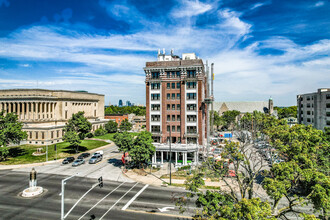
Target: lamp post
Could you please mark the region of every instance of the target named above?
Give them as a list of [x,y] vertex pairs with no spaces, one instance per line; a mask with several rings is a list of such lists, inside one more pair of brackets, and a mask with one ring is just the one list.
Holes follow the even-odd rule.
[[171,147],[171,143],[172,139],[171,134],[171,125],[170,127],[169,136],[170,138],[169,143],[170,157],[170,186],[171,184],[171,178],[172,180],[171,175],[171,168],[172,162],[171,158],[172,154]]

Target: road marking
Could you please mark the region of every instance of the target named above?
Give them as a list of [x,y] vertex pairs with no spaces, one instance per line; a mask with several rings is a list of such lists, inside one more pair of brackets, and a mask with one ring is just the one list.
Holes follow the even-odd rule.
[[94,208],[102,201],[116,190],[125,183],[126,183],[126,181],[122,183],[114,189],[100,200],[92,207],[77,220],[80,220],[81,219]]
[[175,209],[175,207],[166,207],[162,208],[158,208],[160,212],[170,211],[168,210],[170,209]]
[[151,212],[145,211],[141,211],[135,210],[127,209],[124,211],[131,212],[146,214],[156,215],[163,216],[173,217],[180,218],[189,219],[193,219],[193,217],[180,215],[171,214],[161,213]]
[[149,186],[150,185],[146,184],[132,199],[120,210],[126,210],[131,203]]
[[104,219],[103,218],[116,204],[126,195],[138,184],[138,182],[130,188],[121,198],[117,200],[115,204],[114,204],[108,209],[106,213],[105,212],[103,216],[100,216],[102,217],[98,220]]

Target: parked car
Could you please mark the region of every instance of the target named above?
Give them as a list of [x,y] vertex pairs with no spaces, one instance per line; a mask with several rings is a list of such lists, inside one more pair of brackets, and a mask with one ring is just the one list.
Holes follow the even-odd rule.
[[69,157],[65,158],[62,162],[62,164],[68,164],[74,161],[76,159],[73,157]]
[[76,160],[72,163],[73,168],[74,166],[78,166],[85,163],[85,160],[83,159],[78,159]]
[[90,164],[94,164],[102,160],[102,155],[98,154],[95,154],[90,158],[89,163]]
[[103,151],[101,150],[99,151],[97,151],[93,154],[95,155],[99,154],[99,155],[103,156]]
[[77,157],[79,158],[77,159],[82,159],[86,158],[90,156],[90,153],[83,153]]

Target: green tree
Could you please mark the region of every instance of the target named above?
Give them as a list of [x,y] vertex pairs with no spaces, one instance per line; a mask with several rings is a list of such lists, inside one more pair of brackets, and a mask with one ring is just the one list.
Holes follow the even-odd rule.
[[95,136],[101,136],[106,134],[107,132],[103,127],[99,127],[101,128],[96,129],[94,133]]
[[155,151],[155,148],[152,143],[153,142],[152,135],[150,132],[144,131],[139,133],[135,139],[134,139],[132,148],[130,149],[129,154],[133,162],[140,165],[148,163],[150,160]]
[[109,133],[116,133],[118,129],[118,125],[117,122],[111,120],[106,124],[105,125],[105,130]]
[[224,125],[227,129],[229,129],[235,124],[237,116],[240,115],[240,112],[236,110],[230,110],[232,111],[227,111],[223,112],[223,113],[221,116],[222,121],[223,119]]
[[78,135],[81,140],[82,140],[85,138],[86,134],[90,132],[92,128],[92,124],[88,121],[86,117],[84,117],[84,112],[81,111],[75,114],[72,114],[72,119],[71,117],[66,125],[65,124],[64,132],[73,131],[75,131]]
[[79,146],[81,142],[81,140],[77,132],[73,130],[70,130],[66,132],[65,133],[63,137],[63,139],[65,142],[69,142],[71,147],[74,148],[75,148],[76,152],[79,152]]
[[277,110],[277,114],[279,119],[283,119],[285,118],[292,117],[296,118],[297,116],[297,106],[292,106],[288,107],[274,107],[274,110]]
[[[219,127],[225,125],[225,123],[222,117],[220,117],[218,112],[217,111],[213,111],[213,121],[214,119],[213,123],[215,127],[216,125],[217,129],[218,131],[219,129]],[[211,118],[210,119],[211,121]]]
[[27,139],[27,135],[26,131],[22,131],[23,125],[23,123],[19,122],[18,121],[18,117],[17,115],[12,113],[4,114],[4,112],[0,112],[0,160],[5,160],[9,153],[7,146],[11,143],[15,144],[19,144],[21,140]]
[[126,118],[124,121],[122,121],[119,127],[120,130],[123,131],[127,131],[131,130],[132,126],[133,125],[129,122],[128,121]]
[[126,132],[122,132],[124,133],[116,133],[113,138],[114,139],[114,143],[116,144],[119,150],[125,154],[125,152],[129,152],[131,148],[133,145],[133,137],[130,133]]

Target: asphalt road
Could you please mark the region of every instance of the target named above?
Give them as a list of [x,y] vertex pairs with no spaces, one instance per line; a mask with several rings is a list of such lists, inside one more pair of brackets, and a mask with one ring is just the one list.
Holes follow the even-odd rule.
[[[192,216],[193,212],[192,208],[182,215],[179,212],[173,201],[173,197],[183,194],[183,189],[165,188],[159,188],[133,182],[118,182],[105,180],[103,189],[97,186],[90,191],[65,219],[89,219],[93,214],[98,219],[155,219],[159,220],[164,219],[185,219],[185,216]],[[24,219],[60,219],[61,203],[61,180],[67,177],[62,175],[42,173],[38,175],[38,186],[42,186],[45,190],[43,194],[35,198],[26,199],[20,196],[20,192],[28,187],[29,173],[9,170],[0,171],[0,219],[15,219],[19,220]],[[67,213],[78,199],[97,182],[97,178],[74,177],[69,180],[65,186],[65,213]],[[163,208],[167,209],[163,213],[159,210]],[[122,210],[124,206],[126,209]]]

